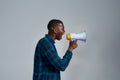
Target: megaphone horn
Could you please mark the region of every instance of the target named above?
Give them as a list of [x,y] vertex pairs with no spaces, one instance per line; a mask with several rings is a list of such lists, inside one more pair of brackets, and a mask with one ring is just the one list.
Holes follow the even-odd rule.
[[86,32],[84,32],[80,33],[76,34],[78,33],[69,33],[66,35],[66,39],[69,40],[80,40],[86,42],[86,38],[87,38]]

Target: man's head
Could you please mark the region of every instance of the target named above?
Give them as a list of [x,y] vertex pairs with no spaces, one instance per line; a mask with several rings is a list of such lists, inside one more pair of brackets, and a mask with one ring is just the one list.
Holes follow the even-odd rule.
[[51,19],[53,20],[50,20],[47,26],[49,33],[50,34],[54,35],[56,37],[54,38],[58,40],[62,39],[62,35],[65,33],[64,26],[63,22],[61,20],[55,19]]

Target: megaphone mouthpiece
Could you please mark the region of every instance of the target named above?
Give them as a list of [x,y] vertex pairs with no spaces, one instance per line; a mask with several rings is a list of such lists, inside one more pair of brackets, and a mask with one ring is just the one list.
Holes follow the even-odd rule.
[[71,40],[71,33],[68,33],[66,36],[67,40]]

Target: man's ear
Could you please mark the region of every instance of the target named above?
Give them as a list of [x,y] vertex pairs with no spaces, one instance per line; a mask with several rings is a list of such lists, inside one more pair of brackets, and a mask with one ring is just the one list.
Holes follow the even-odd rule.
[[58,29],[56,28],[53,29],[54,33],[58,33]]

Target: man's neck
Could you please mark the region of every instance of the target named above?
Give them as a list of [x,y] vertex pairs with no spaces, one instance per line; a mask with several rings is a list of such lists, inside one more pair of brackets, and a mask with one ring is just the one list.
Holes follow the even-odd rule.
[[48,32],[48,34],[54,41],[56,39],[56,35],[52,33]]

